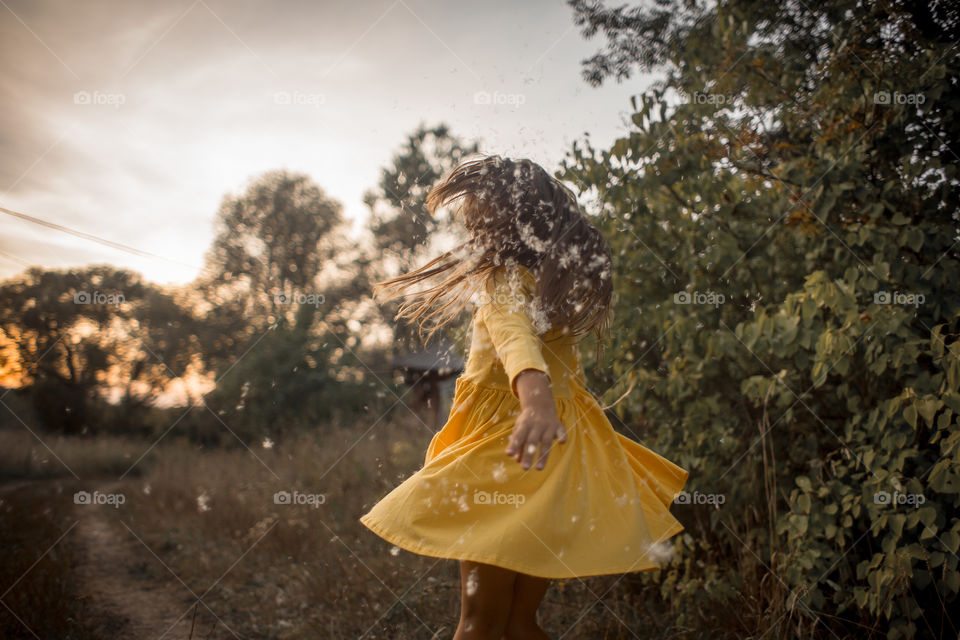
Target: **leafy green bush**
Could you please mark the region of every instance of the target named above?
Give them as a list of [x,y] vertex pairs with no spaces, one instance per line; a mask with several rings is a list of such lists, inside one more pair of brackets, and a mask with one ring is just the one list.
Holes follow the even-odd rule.
[[633,388],[616,409],[627,428],[651,435],[655,448],[691,471],[688,491],[722,496],[722,505],[695,501],[675,508],[687,526],[672,565],[659,581],[678,628],[719,637],[869,637],[906,638],[957,635],[960,462],[960,351],[957,157],[949,148],[960,150],[958,56],[942,32],[876,5],[835,2],[793,5],[775,2],[721,6],[675,33],[664,56],[673,65],[666,80],[634,99],[633,128],[604,151],[579,142],[559,175],[596,199],[597,220],[615,249],[617,304],[611,363],[594,381],[612,399]]

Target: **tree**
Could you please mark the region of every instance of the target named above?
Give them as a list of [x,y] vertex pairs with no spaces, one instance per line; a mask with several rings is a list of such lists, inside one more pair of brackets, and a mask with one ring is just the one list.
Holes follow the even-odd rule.
[[252,182],[240,197],[225,196],[217,218],[215,240],[207,256],[204,274],[197,284],[219,307],[233,307],[232,319],[244,318],[261,330],[274,322],[286,324],[293,315],[295,297],[322,295],[315,288],[322,269],[334,263],[335,255],[344,249],[342,205],[329,197],[306,175],[271,170]]
[[[393,156],[390,164],[382,169],[379,184],[364,194],[364,202],[370,208],[371,216],[368,225],[375,245],[382,258],[372,264],[372,277],[383,279],[412,269],[427,258],[438,253],[437,238],[458,232],[450,215],[432,216],[425,206],[427,194],[443,175],[479,149],[477,141],[467,143],[452,135],[446,125],[441,124],[429,129],[421,123]],[[402,321],[392,320],[400,303],[393,302],[383,307],[385,321],[394,329],[394,343],[401,349],[415,349],[421,344],[416,327]]]
[[203,277],[196,284],[204,299],[198,303],[198,312],[208,320],[199,338],[207,368],[215,374],[216,388],[204,397],[203,404],[216,419],[204,413],[203,432],[219,429],[222,442],[248,442],[268,437],[277,440],[298,427],[314,426],[339,412],[357,411],[369,402],[372,393],[360,354],[359,319],[365,317],[364,302],[369,290],[369,259],[347,235],[340,203],[329,197],[306,175],[271,170],[253,181],[241,197],[225,197],[218,216],[217,233]]
[[267,437],[279,444],[291,433],[318,428],[332,420],[358,415],[366,411],[376,395],[373,383],[367,379],[365,366],[357,354],[357,341],[348,321],[325,322],[324,330],[319,336],[310,331],[311,321],[306,318],[316,312],[310,306],[302,305],[296,310],[297,321],[292,327],[272,326],[258,342],[230,371],[204,401],[215,415],[221,443],[232,444],[257,442]]
[[955,284],[960,273],[957,161],[960,97],[957,9],[944,3],[733,3],[658,2],[655,8],[607,7],[574,0],[575,19],[588,35],[601,31],[609,38],[608,50],[584,62],[584,77],[595,83],[661,67],[666,77],[634,100],[633,128],[607,150],[578,142],[558,175],[598,198],[601,224],[616,256],[617,320],[609,372],[596,380],[614,398],[633,388],[617,409],[620,418],[692,471],[689,491],[724,496],[723,508],[679,507],[689,530],[678,539],[678,554],[660,585],[677,628],[711,630],[712,637],[862,637],[890,629],[887,637],[933,637],[956,634],[960,489],[960,301]]
[[443,175],[462,161],[465,157],[478,152],[478,142],[466,143],[452,135],[446,125],[441,124],[429,129],[421,123],[414,132],[408,135],[406,143],[394,155],[389,166],[382,168],[379,184],[364,194],[364,201],[371,211],[370,228],[376,247],[391,254],[404,270],[412,266],[411,260],[420,257],[432,236],[438,232],[449,229],[452,222],[448,217],[435,218],[425,207],[426,196]]
[[132,428],[134,414],[160,394],[173,375],[169,371],[185,369],[191,361],[193,318],[170,295],[144,282],[137,274],[103,265],[78,270],[46,271],[33,267],[20,279],[9,281],[0,288],[0,331],[12,347],[9,366],[21,371],[21,384],[29,387],[38,414],[47,426],[68,433],[94,432],[104,427],[97,405],[116,395]]

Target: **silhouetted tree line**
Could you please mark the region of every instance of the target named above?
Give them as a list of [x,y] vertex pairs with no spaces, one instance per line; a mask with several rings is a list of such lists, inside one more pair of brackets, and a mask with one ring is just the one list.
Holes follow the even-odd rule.
[[[371,212],[368,238],[351,239],[341,205],[306,175],[272,170],[252,180],[241,194],[225,196],[216,217],[214,239],[199,277],[182,287],[164,288],[144,280],[139,274],[105,265],[63,270],[32,268],[0,285],[0,368],[24,383],[6,394],[0,424],[71,434],[121,433],[157,437],[168,431],[187,435],[202,443],[249,446],[267,438],[277,442],[293,430],[320,428],[329,421],[405,410],[403,385],[388,366],[395,352],[416,347],[411,328],[393,321],[394,307],[378,307],[370,298],[370,283],[407,268],[422,256],[437,231],[449,227],[449,220],[436,220],[422,209],[427,188],[476,146],[463,144],[442,125],[431,128],[419,125],[383,171],[379,183],[364,196]],[[193,390],[188,403],[158,407],[158,399],[183,385]],[[198,379],[214,385],[201,394]]]

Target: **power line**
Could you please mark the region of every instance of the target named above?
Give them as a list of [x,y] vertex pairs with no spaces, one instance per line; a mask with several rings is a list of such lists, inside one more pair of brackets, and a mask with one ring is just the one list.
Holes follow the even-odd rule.
[[0,251],[0,256],[2,256],[25,267],[29,267],[33,266],[29,262],[11,254],[7,253],[3,251]]
[[104,245],[122,251],[139,256],[158,259],[188,267],[198,269],[196,265],[188,264],[133,247],[70,228],[32,216],[0,207],[0,212],[36,224]]

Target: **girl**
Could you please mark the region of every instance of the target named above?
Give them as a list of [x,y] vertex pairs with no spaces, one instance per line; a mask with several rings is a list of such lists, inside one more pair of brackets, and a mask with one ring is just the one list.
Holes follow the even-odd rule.
[[[615,431],[586,386],[577,342],[593,330],[599,340],[609,327],[612,279],[610,247],[583,214],[573,193],[534,162],[493,156],[460,164],[426,196],[429,211],[456,203],[455,214],[470,234],[464,243],[413,272],[374,285],[375,293],[389,299],[411,294],[396,316],[421,323],[433,322],[429,336],[454,318],[477,293],[470,351],[464,373],[457,380],[448,421],[429,443],[424,466],[377,503],[360,521],[378,535],[397,546],[419,554],[461,561],[461,613],[454,640],[517,638],[549,639],[536,622],[536,612],[551,579],[656,570],[663,555],[663,542],[683,529],[668,508],[686,482],[689,472]],[[409,286],[444,275],[437,285],[414,294],[403,293]]]

